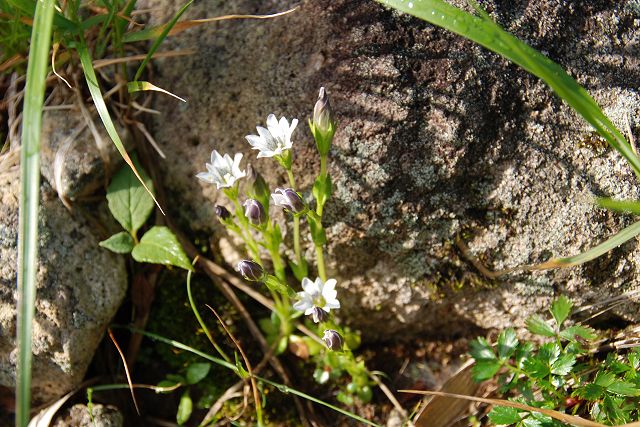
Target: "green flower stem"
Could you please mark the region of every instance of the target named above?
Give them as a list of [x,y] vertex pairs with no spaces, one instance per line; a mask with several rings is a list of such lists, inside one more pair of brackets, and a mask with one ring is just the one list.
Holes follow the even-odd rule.
[[[294,251],[296,259],[297,266],[302,266],[306,261],[302,257],[300,238],[300,217],[294,214]],[[295,179],[291,168],[288,168],[287,171],[288,176],[291,187],[295,190],[296,186],[295,183]]]
[[[321,155],[320,160],[320,176],[325,179],[326,179],[327,175],[327,155]],[[322,217],[323,211],[324,203],[318,203],[316,208],[316,212],[318,216]]]
[[209,330],[201,317],[193,299],[191,289],[191,279],[192,271],[188,271],[187,280],[186,284],[187,288],[188,299],[193,312],[198,322],[209,340],[221,357],[228,362],[231,363],[231,360],[215,341],[212,336]]
[[286,283],[286,279],[285,264],[280,254],[279,247],[279,242],[275,239],[273,222],[269,221],[266,229],[262,230],[262,234],[265,241],[264,245],[268,250],[272,260],[275,274],[282,282]]
[[327,279],[324,258],[322,245],[315,245],[316,254],[317,260],[317,264],[318,274],[319,276],[322,280],[324,283]]
[[260,258],[258,245],[252,235],[247,218],[244,214],[242,207],[236,195],[232,194],[230,191],[227,195],[232,201],[236,209],[236,215],[238,218],[243,233],[240,234],[246,244],[250,254],[253,258],[253,260],[259,264],[262,264]]

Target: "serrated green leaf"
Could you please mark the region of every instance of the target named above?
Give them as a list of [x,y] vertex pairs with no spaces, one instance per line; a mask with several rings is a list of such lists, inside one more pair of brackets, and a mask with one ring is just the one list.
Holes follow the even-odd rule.
[[543,319],[539,315],[534,315],[527,319],[526,324],[527,329],[532,333],[543,336],[550,337],[554,337],[555,335],[554,329]]
[[488,360],[492,361],[497,359],[492,347],[485,338],[479,337],[475,340],[471,341],[470,346],[470,353],[473,358],[477,361]]
[[518,344],[518,340],[516,336],[515,330],[512,328],[508,328],[501,332],[499,336],[497,341],[497,345],[498,357],[501,359],[506,359],[510,358],[513,354]]
[[575,364],[576,360],[575,356],[571,354],[563,354],[552,364],[551,369],[551,373],[555,375],[565,376],[571,372],[572,368]]
[[569,315],[571,311],[573,304],[568,298],[563,295],[557,299],[553,302],[550,310],[555,320],[559,328]]
[[618,380],[616,380],[606,387],[607,391],[618,395],[631,397],[640,396],[640,390],[633,384],[629,382]]
[[211,367],[211,363],[192,363],[187,369],[186,373],[186,377],[188,384],[195,384],[199,382],[207,376],[209,372]]
[[589,341],[596,339],[597,335],[594,329],[589,327],[578,325],[568,327],[559,333],[560,337],[569,341],[574,341],[576,336]]
[[615,380],[615,376],[614,374],[609,372],[600,371],[595,374],[594,383],[595,384],[605,388],[610,386]]
[[[154,202],[129,166],[124,166],[120,170],[113,178],[107,190],[107,196],[108,206],[113,216],[130,234],[135,235],[139,229],[146,221],[154,208]],[[132,161],[144,182],[151,191],[153,191],[152,181],[137,161],[134,156]]]
[[176,266],[193,272],[193,268],[177,238],[167,227],[161,226],[154,226],[143,236],[139,244],[133,249],[132,254],[133,258],[137,261],[150,263]]
[[179,425],[185,424],[189,419],[192,413],[193,407],[193,403],[191,398],[189,394],[188,388],[183,394],[180,399],[180,400],[176,416],[176,420]]
[[551,365],[557,360],[560,355],[562,351],[561,347],[557,343],[553,342],[551,343],[546,343],[541,346],[540,347],[536,356],[538,358],[550,365]]
[[521,416],[516,408],[500,406],[496,406],[489,412],[488,417],[492,423],[498,425],[509,425],[517,423],[521,420]]
[[525,359],[523,363],[523,368],[527,373],[530,377],[540,379],[547,377],[551,372],[549,364],[539,358],[535,357],[530,357],[532,358]]
[[122,254],[126,254],[131,252],[134,247],[134,242],[131,236],[128,232],[123,231],[113,235],[107,239],[103,241],[99,242],[99,246],[107,249],[115,253]]
[[604,394],[605,388],[600,386],[596,384],[586,384],[585,386],[581,387],[576,390],[575,395],[581,398],[586,400],[593,401],[600,399]]
[[489,361],[491,360],[481,360],[476,362],[472,369],[472,376],[474,381],[478,382],[493,378],[500,369],[501,365],[497,360]]

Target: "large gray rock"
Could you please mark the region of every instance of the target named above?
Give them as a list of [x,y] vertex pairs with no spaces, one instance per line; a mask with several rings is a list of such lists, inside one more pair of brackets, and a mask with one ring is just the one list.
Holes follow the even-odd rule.
[[[43,182],[39,220],[39,261],[37,275],[37,289],[36,314],[33,324],[33,398],[39,402],[54,399],[76,387],[82,380],[107,325],[124,298],[127,285],[127,275],[123,259],[99,247],[90,223],[80,217],[70,214],[47,184]],[[13,168],[0,174],[0,385],[10,387],[15,385],[16,351],[16,285],[18,210],[20,183],[18,169]]]
[[[495,269],[542,262],[552,255],[570,255],[597,244],[631,222],[629,217],[597,209],[589,202],[594,195],[638,199],[637,181],[620,156],[603,145],[589,126],[557,98],[543,83],[492,53],[446,31],[389,10],[370,0],[304,0],[296,12],[273,20],[220,22],[172,37],[167,48],[195,48],[193,56],[157,61],[156,84],[188,99],[187,105],[157,96],[155,107],[164,113],[153,121],[153,133],[171,161],[161,162],[165,185],[173,199],[170,209],[191,231],[221,234],[214,216],[214,202],[225,201],[222,193],[194,178],[214,148],[222,152],[243,152],[274,186],[284,182],[284,175],[267,159],[256,160],[244,138],[271,113],[302,119],[295,136],[295,173],[302,176],[300,189],[308,193],[318,162],[306,123],[321,84],[329,89],[339,126],[330,158],[335,194],[325,210],[329,237],[329,275],[338,279],[343,321],[360,328],[368,339],[428,334],[449,336],[509,325],[522,326],[526,316],[547,306],[555,294],[566,294],[581,304],[601,301],[639,287],[640,252],[633,241],[585,266],[562,271],[515,274],[493,283],[479,274],[454,246],[455,237],[463,231],[471,252]],[[500,24],[565,66],[584,85],[621,129],[627,117],[635,130],[640,120],[639,70],[640,16],[636,1],[483,1]],[[202,2],[193,6],[187,15],[200,18],[230,13],[273,13],[299,2],[235,0]],[[155,22],[167,21],[179,5],[165,0],[147,0]],[[640,319],[639,305],[629,302],[614,312],[632,322]]]
[[[123,163],[121,157],[98,118],[85,119],[79,111],[71,110],[54,110],[43,113],[41,156],[41,170],[43,175],[56,192],[69,201],[74,201],[93,194],[101,187],[106,188],[109,178],[119,167]],[[124,143],[128,148],[130,137],[127,131],[123,126],[117,125],[118,132]]]

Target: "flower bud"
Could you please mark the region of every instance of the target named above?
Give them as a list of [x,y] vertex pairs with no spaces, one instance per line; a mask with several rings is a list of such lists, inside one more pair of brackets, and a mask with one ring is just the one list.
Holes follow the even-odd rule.
[[329,313],[328,313],[320,307],[314,306],[312,310],[313,310],[311,315],[314,323],[322,323],[326,321],[328,319]]
[[246,191],[248,196],[254,199],[259,201],[266,208],[269,201],[270,193],[269,187],[260,173],[255,170],[250,163],[247,167],[247,184]]
[[337,331],[330,329],[324,331],[324,334],[322,339],[328,348],[333,351],[338,351],[342,349],[343,344],[343,340],[341,336]]
[[299,194],[294,190],[290,188],[281,189],[277,188],[271,196],[276,206],[280,206],[296,214],[303,213],[307,208],[304,202]]
[[249,281],[261,281],[265,278],[265,273],[262,267],[257,263],[253,261],[249,260],[243,260],[238,263],[237,269],[244,278]]
[[227,208],[221,205],[216,205],[215,208],[215,212],[217,217],[223,222],[227,220],[231,217],[231,213],[227,210]]
[[256,200],[252,199],[247,199],[244,204],[245,210],[245,215],[251,224],[258,226],[262,225],[266,220],[266,215],[265,210],[262,204]]
[[319,92],[319,96],[314,108],[313,117],[309,124],[317,146],[318,150],[322,156],[326,156],[329,152],[335,130],[335,124],[329,98],[323,86]]
[[331,104],[330,106],[329,98],[326,92],[324,87],[321,87],[319,93],[318,99],[314,107],[313,118],[313,124],[322,132],[328,132],[333,122]]

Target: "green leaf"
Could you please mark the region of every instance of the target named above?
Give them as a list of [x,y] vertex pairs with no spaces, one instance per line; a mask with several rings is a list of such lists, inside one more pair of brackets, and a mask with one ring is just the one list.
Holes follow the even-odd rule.
[[131,236],[128,232],[123,232],[118,233],[111,236],[107,239],[103,241],[99,242],[99,246],[103,247],[115,253],[122,254],[126,254],[131,252],[134,247],[134,242]]
[[143,185],[158,207],[161,211],[163,211],[152,192],[148,187],[138,172],[132,160],[128,154],[117,132],[114,124],[110,116],[99,86],[98,80],[93,67],[92,60],[85,42],[82,38],[77,45],[77,50],[88,87],[97,111],[105,128],[113,143],[123,159],[131,168],[138,179]]
[[526,320],[526,324],[527,328],[531,333],[543,336],[550,337],[554,337],[555,335],[554,329],[543,319],[539,315],[534,315]]
[[140,242],[132,251],[132,256],[136,261],[141,262],[176,266],[193,272],[193,268],[182,247],[173,233],[167,227],[161,226],[155,226],[145,233]]
[[570,373],[576,361],[576,357],[571,354],[563,354],[552,364],[551,369],[551,373],[555,375],[565,376]]
[[38,209],[40,198],[40,145],[42,118],[42,112],[50,54],[50,49],[55,10],[55,0],[43,0],[29,4],[28,15],[34,17],[27,69],[23,111],[20,158],[20,193],[18,255],[18,278],[17,329],[18,351],[16,379],[16,426],[21,427],[27,426],[30,418],[32,373],[32,342],[33,320],[35,313],[36,281],[38,266]]
[[523,368],[528,375],[533,378],[540,379],[547,377],[551,372],[549,364],[537,357],[532,357],[524,360],[523,364]]
[[550,310],[555,320],[559,328],[566,319],[570,313],[573,305],[571,301],[563,295],[553,302]]
[[476,362],[472,369],[472,376],[474,381],[478,382],[493,378],[500,369],[502,365],[496,360],[492,361],[486,360],[481,360]]
[[167,36],[173,27],[181,16],[192,3],[194,0],[190,0],[185,4],[181,7],[174,17],[163,27],[161,32],[157,38],[154,41],[148,51],[144,59],[140,65],[134,77],[134,81],[137,81],[141,75],[144,69],[153,56],[156,51]]
[[609,210],[626,213],[631,213],[636,215],[640,215],[640,201],[623,201],[615,200],[608,198],[596,198],[596,204],[601,207]]
[[[107,199],[109,208],[113,216],[121,225],[126,230],[134,236],[146,221],[154,208],[154,202],[135,175],[131,168],[124,165],[113,178],[107,190]],[[152,181],[138,163],[135,157],[132,160],[140,175],[149,189],[153,191]]]
[[569,341],[574,341],[576,336],[577,336],[590,341],[596,339],[597,335],[594,329],[588,327],[577,325],[569,327],[559,333],[560,337]]
[[535,356],[539,358],[550,365],[554,363],[560,355],[562,351],[561,347],[555,342],[550,343],[546,343],[540,346],[537,356]]
[[185,424],[189,419],[192,413],[193,407],[193,403],[187,388],[183,394],[180,399],[180,400],[176,416],[176,420],[179,425]]
[[518,343],[518,341],[514,328],[508,328],[500,333],[497,341],[497,345],[498,357],[501,359],[506,359],[510,358],[513,354]]
[[581,398],[586,400],[593,401],[600,399],[604,394],[605,388],[596,384],[587,384],[583,387],[581,387],[576,390],[575,395]]
[[594,384],[598,385],[605,388],[610,386],[615,380],[615,376],[614,374],[609,372],[600,371],[596,373],[596,377],[594,379]]
[[618,380],[616,380],[606,387],[607,391],[619,395],[631,397],[640,396],[640,390],[633,384],[629,382]]
[[208,374],[211,367],[211,363],[192,363],[187,369],[186,373],[186,377],[188,384],[195,384],[199,382],[205,378]]
[[496,406],[489,412],[488,417],[494,425],[509,425],[517,423],[521,420],[521,416],[516,408],[501,406]]
[[481,361],[486,360],[493,361],[497,359],[497,358],[490,343],[483,337],[479,337],[470,343],[470,353],[473,358],[477,361]]
[[[166,388],[171,388],[180,383],[172,380],[166,379],[161,381],[157,384],[157,387]],[[157,390],[156,389],[156,393],[170,393],[174,391],[174,390],[163,391]]]
[[319,206],[324,206],[327,201],[331,195],[332,191],[332,183],[331,179],[329,175],[319,176],[315,181],[312,190],[312,194],[317,201]]

